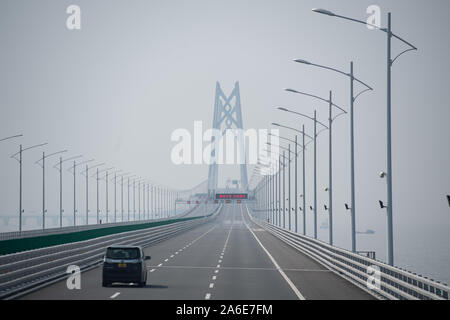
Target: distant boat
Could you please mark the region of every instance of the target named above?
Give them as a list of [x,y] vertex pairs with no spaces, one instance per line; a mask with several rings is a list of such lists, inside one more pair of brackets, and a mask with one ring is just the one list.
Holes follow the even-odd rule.
[[358,231],[355,233],[362,234],[371,234],[369,235],[375,234],[375,231],[371,229],[368,229],[364,232]]

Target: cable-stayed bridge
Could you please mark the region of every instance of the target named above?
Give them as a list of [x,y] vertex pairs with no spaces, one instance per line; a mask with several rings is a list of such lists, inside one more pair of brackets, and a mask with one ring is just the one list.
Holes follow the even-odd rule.
[[[23,215],[1,217],[6,224],[13,219],[20,219],[21,226],[32,220],[42,224],[42,228],[0,233],[0,297],[7,299],[203,299],[288,299],[448,299],[450,288],[444,284],[378,260],[373,252],[360,252],[338,248],[329,243],[305,235],[297,228],[298,222],[306,213],[296,201],[299,192],[296,188],[295,201],[281,192],[291,187],[292,181],[284,179],[286,172],[297,157],[283,159],[279,155],[280,166],[271,167],[263,163],[253,172],[250,184],[247,180],[247,162],[240,164],[241,179],[231,187],[218,187],[219,164],[210,164],[208,179],[189,190],[174,190],[151,183],[147,180],[123,175],[118,185],[117,172],[106,169],[101,179],[98,171],[93,171],[97,187],[97,196],[108,197],[108,188],[99,193],[98,183],[102,178],[105,185],[113,179],[114,208],[97,208],[97,212],[78,212],[76,203],[72,214],[48,215],[44,205],[42,215],[27,216]],[[102,285],[102,265],[105,248],[113,244],[140,245],[151,258],[147,266],[147,282],[142,288],[126,284]],[[238,82],[228,97],[217,84],[213,127],[223,132],[233,127],[243,129],[242,115]],[[81,268],[82,289],[69,289],[66,280],[70,265]],[[53,226],[45,226],[42,219],[47,219]],[[64,227],[62,218],[72,224]],[[210,155],[217,154],[214,147]],[[125,187],[127,197],[122,196]]]

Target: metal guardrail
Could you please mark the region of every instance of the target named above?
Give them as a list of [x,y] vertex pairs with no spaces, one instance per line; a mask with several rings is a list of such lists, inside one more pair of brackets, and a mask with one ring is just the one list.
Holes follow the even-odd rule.
[[450,287],[441,283],[386,264],[380,261],[371,259],[365,256],[357,254],[347,250],[335,247],[321,241],[304,236],[281,228],[268,223],[262,220],[257,220],[250,215],[251,218],[255,223],[286,243],[317,261],[329,269],[334,271],[362,287],[368,289],[367,282],[372,280],[373,274],[368,273],[369,268],[376,267],[380,272],[380,282],[378,287],[375,282],[370,290],[374,293],[387,299],[404,300],[449,300]]
[[68,266],[74,264],[78,266],[83,270],[101,263],[106,247],[113,244],[124,244],[139,245],[145,247],[165,240],[177,234],[195,227],[216,217],[215,213],[219,211],[221,207],[217,207],[211,214],[199,219],[184,221],[151,228],[134,231],[130,231],[78,242],[33,250],[24,252],[6,255],[0,257],[0,299],[6,298],[28,289],[38,286],[55,279],[67,276],[66,271]]

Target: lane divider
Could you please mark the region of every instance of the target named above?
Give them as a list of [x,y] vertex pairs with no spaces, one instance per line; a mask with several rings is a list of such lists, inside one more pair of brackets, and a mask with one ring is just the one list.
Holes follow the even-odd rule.
[[[225,251],[228,245],[228,243],[233,226],[234,222],[234,210],[233,213],[232,222],[223,248],[219,256],[218,264],[214,272],[216,274],[218,274],[221,267],[221,265]],[[205,300],[209,300],[211,297],[211,293],[207,293],[205,296]],[[210,289],[214,288],[214,282],[211,282],[209,286]],[[213,281],[217,280],[217,275],[213,275],[212,278]]]
[[[269,252],[263,245],[253,231],[248,225],[246,221],[243,219],[246,226],[257,242],[261,247],[267,255],[281,275],[288,284],[293,291],[300,300],[306,300],[305,298],[294,284],[284,272],[273,257]],[[247,205],[246,206],[248,216],[249,214],[249,210]],[[242,205],[241,207],[241,215],[242,213]]]

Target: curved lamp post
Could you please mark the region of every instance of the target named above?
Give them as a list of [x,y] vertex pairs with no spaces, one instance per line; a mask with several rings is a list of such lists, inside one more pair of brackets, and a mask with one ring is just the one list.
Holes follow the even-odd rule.
[[275,176],[273,180],[273,196],[274,200],[273,213],[274,216],[273,221],[275,225],[281,226],[280,223],[281,222],[280,217],[277,212],[280,212],[281,200],[281,175],[280,171],[281,165],[281,157],[280,153],[274,150],[264,149],[262,150],[278,157],[278,165],[276,169],[275,170]]
[[[23,231],[22,230],[22,215],[23,213],[22,202],[22,158],[23,152],[31,149],[41,147],[46,145],[49,143],[43,143],[24,148],[23,149],[22,144],[20,144],[19,149],[19,151],[11,156],[11,158],[15,159],[19,164],[19,232]],[[1,139],[3,140],[1,141],[17,137],[22,135],[17,135],[19,136],[13,136]],[[16,158],[17,155],[19,155],[19,159]]]
[[62,228],[62,216],[64,211],[63,208],[63,199],[62,192],[63,186],[62,177],[63,163],[67,162],[68,161],[77,159],[83,157],[83,155],[78,155],[76,156],[70,157],[63,160],[61,156],[59,159],[59,162],[54,165],[53,168],[59,171],[60,189],[59,197],[60,211],[60,228]]
[[[354,167],[354,103],[358,97],[364,93],[369,91],[373,91],[373,88],[366,83],[354,77],[353,61],[350,62],[350,72],[348,73],[342,71],[331,67],[317,64],[304,60],[300,59],[296,59],[295,62],[320,68],[332,71],[349,77],[350,81],[350,143],[351,173],[351,208],[350,206],[351,214],[351,228],[352,248],[352,252],[356,252],[356,221],[355,198],[355,190]],[[366,88],[354,95],[354,83],[355,81],[359,83]]]
[[43,176],[42,185],[42,228],[44,231],[45,227],[45,214],[47,211],[45,205],[45,159],[46,159],[55,155],[67,152],[67,150],[64,150],[56,152],[47,155],[46,156],[44,151],[42,154],[42,158],[41,158],[34,163],[37,164],[42,167],[42,178]]
[[[302,148],[303,156],[303,174],[302,178],[303,182],[303,194],[305,194],[306,185],[305,172],[306,174],[305,165],[305,149],[306,151],[305,143],[304,124],[302,128],[303,145],[297,143],[297,136],[295,136],[295,140],[293,140],[280,136],[276,136],[280,139],[286,140],[294,143],[296,147],[298,146]],[[296,157],[295,182],[295,192],[296,196],[295,201],[295,210],[296,218],[297,220],[298,211],[298,205],[297,200],[298,202],[297,181],[297,157],[298,159],[297,147],[295,150]],[[303,234],[306,235],[306,217],[304,213],[303,216]],[[303,200],[303,207],[305,207],[305,196],[304,198],[302,194]],[[297,231],[297,221],[296,222],[296,233]],[[274,135],[270,133],[269,133],[269,135]]]
[[109,170],[115,169],[112,167],[100,170],[99,169],[97,166],[96,174],[93,175],[93,178],[95,175],[96,179],[96,198],[97,210],[96,208],[97,214],[97,224],[100,224],[100,220],[99,216],[100,212],[99,203],[99,183],[100,179],[99,174]]
[[88,221],[89,215],[89,194],[88,196],[89,188],[89,180],[88,182],[89,176],[89,169],[97,168],[98,167],[105,165],[105,163],[102,163],[89,167],[87,163],[86,166],[84,173],[83,172],[79,173],[85,175],[85,192],[86,210],[85,212],[86,216],[86,220],[85,224],[88,225],[89,223],[89,219]]
[[[319,123],[323,126],[328,129],[329,133],[329,211],[329,241],[330,245],[333,245],[333,225],[332,221],[333,217],[332,192],[332,134],[332,126],[334,119],[343,114],[346,114],[346,111],[337,105],[333,103],[332,98],[332,91],[329,92],[329,100],[320,97],[312,94],[306,93],[291,89],[286,89],[286,91],[313,97],[320,100],[328,103],[329,107],[329,122],[328,127],[319,121]],[[314,120],[310,117],[304,114],[292,111],[290,111],[285,108],[279,108],[280,110],[289,112]],[[332,111],[333,105],[342,112],[333,119]]]
[[[314,117],[310,117],[297,112],[292,112],[305,117],[308,119],[313,120],[314,124],[314,136],[313,140],[314,144],[314,238],[317,239],[317,182],[317,145],[316,140],[321,131],[317,132],[317,123],[321,124],[326,130],[328,127],[319,121],[317,119],[316,111],[314,111]],[[296,131],[301,133],[305,135],[303,129],[303,132],[294,128],[289,127],[280,125],[274,122],[273,125],[282,127]],[[290,111],[285,108],[279,107],[278,109],[282,111]],[[312,138],[311,136],[308,137]]]
[[[328,10],[322,9],[313,9],[314,12],[347,20],[369,26],[386,33],[387,39],[387,178],[387,199],[388,203],[387,208],[387,246],[388,264],[392,266],[394,262],[393,233],[393,212],[392,189],[392,165],[391,142],[391,71],[393,63],[402,55],[407,52],[419,50],[415,46],[393,33],[391,26],[391,13],[388,11],[387,22],[387,28],[382,28],[364,21],[336,14]],[[395,38],[408,46],[408,49],[405,49],[392,59],[391,42],[393,37]]]
[[74,177],[73,184],[73,211],[74,225],[75,228],[76,224],[76,211],[77,213],[76,204],[76,167],[81,165],[86,164],[86,165],[91,162],[95,160],[93,159],[91,159],[78,163],[77,164],[75,160],[74,159],[73,166],[67,170],[69,171],[70,173],[72,168],[73,170],[73,179]]

